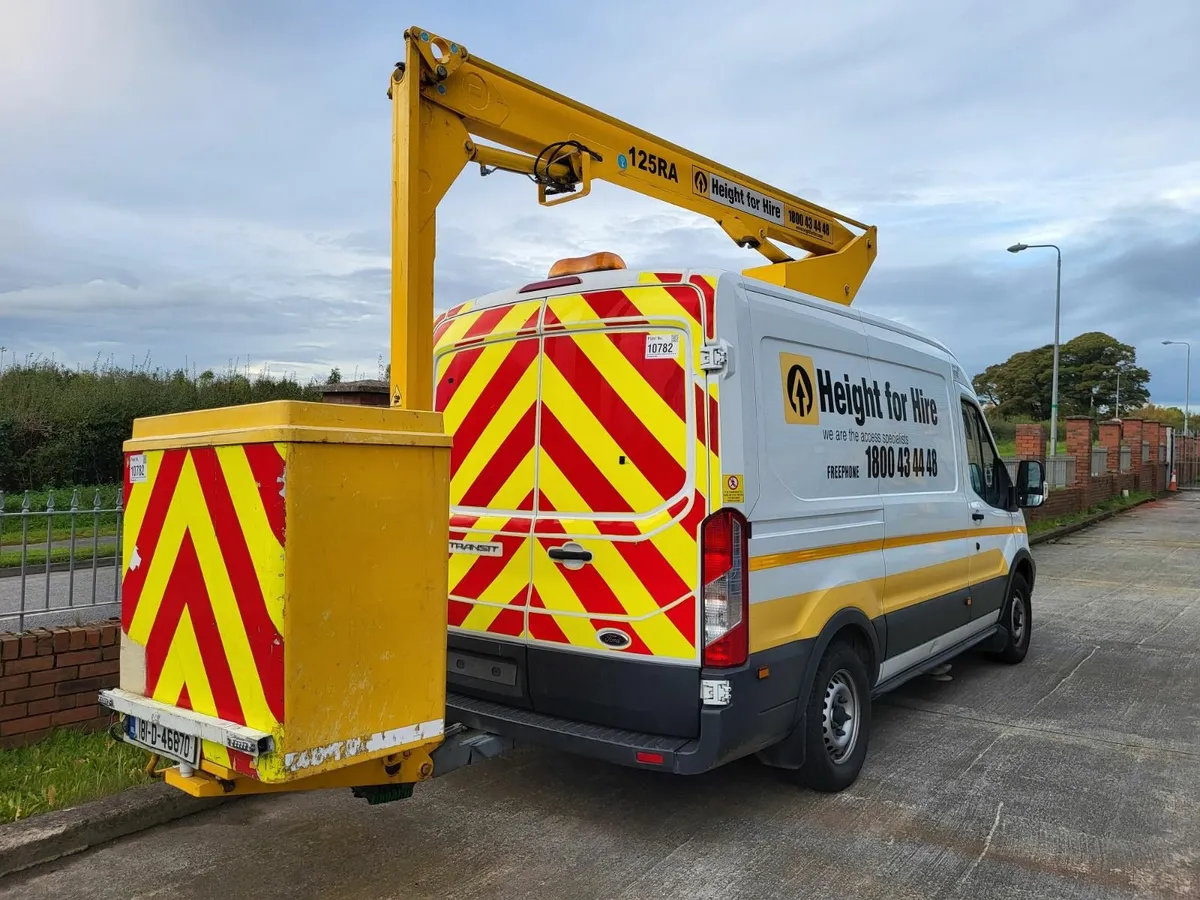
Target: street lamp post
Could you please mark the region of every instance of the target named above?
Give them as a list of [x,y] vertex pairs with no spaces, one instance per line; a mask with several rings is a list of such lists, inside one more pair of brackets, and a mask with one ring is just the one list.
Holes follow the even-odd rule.
[[1059,380],[1060,313],[1061,303],[1061,250],[1055,244],[1038,244],[1028,245],[1021,242],[1008,247],[1008,251],[1015,254],[1030,248],[1051,248],[1056,250],[1057,258],[1055,321],[1054,331],[1050,439],[1050,456],[1057,455],[1058,388]]
[[1184,436],[1190,434],[1188,429],[1190,406],[1190,343],[1186,341],[1170,340],[1161,341],[1164,345],[1183,344],[1186,348],[1185,396],[1184,423]]

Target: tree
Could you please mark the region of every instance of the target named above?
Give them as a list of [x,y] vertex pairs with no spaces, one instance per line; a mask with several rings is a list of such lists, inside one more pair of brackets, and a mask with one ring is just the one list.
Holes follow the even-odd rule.
[[[1149,399],[1148,383],[1150,376],[1147,370],[1136,365],[1135,349],[1102,332],[1087,332],[1060,345],[1059,384],[1059,416],[1082,414],[1108,418],[1115,413],[1117,378],[1119,372],[1121,409],[1126,410],[1143,405]],[[972,380],[976,391],[981,398],[994,405],[998,414],[1008,418],[1025,418],[1042,422],[1050,417],[1053,374],[1053,345],[1046,345],[1035,349],[1015,353],[1006,362],[990,366]]]
[[1139,408],[1126,408],[1122,399],[1122,418],[1136,418],[1163,423],[1172,427],[1178,432],[1182,432],[1184,416],[1183,410],[1178,407],[1164,407],[1148,404]]
[[995,406],[997,414],[1006,418],[1026,417],[1036,421],[1048,419],[1050,414],[1052,359],[1052,345],[1016,353],[1005,362],[991,366],[973,379],[976,392]]
[[1060,356],[1060,406],[1065,415],[1087,415],[1110,418],[1116,413],[1117,377],[1120,373],[1120,406],[1126,410],[1144,405],[1149,399],[1148,383],[1151,373],[1137,365],[1134,347],[1119,342],[1103,332],[1090,332],[1078,336],[1062,346]]
[[342,375],[339,367],[333,367],[331,370],[327,380],[327,384],[339,384],[342,380]]

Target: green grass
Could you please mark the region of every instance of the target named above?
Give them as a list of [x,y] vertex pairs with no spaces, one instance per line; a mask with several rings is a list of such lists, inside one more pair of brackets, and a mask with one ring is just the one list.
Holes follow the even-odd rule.
[[[997,439],[996,444],[997,450],[1000,456],[1006,458],[1014,458],[1017,456],[1015,444],[1015,439]],[[1058,452],[1054,455],[1066,455],[1066,444],[1065,440],[1060,440],[1057,443]]]
[[[45,568],[47,555],[44,546],[40,548],[35,546],[27,549],[24,555],[26,569],[35,573],[38,567]],[[22,561],[21,549],[9,550],[0,550],[0,569],[20,568]],[[95,551],[97,559],[102,561],[114,557],[115,541],[105,541],[102,537]],[[93,558],[93,547],[89,541],[86,546],[77,547],[74,556],[77,565],[90,565]],[[71,555],[69,547],[51,548],[50,559],[51,564],[65,563],[69,562]]]
[[1079,513],[1061,516],[1048,519],[1040,519],[1030,523],[1028,529],[1030,535],[1035,536],[1052,530],[1081,522],[1101,513],[1126,509],[1153,496],[1148,492],[1130,492],[1128,497],[1117,496]]
[[133,786],[150,782],[153,778],[145,772],[148,754],[127,744],[115,741],[106,733],[85,733],[64,729],[55,731],[33,746],[0,751],[0,823],[9,822],[57,809],[65,808],[119,792]]

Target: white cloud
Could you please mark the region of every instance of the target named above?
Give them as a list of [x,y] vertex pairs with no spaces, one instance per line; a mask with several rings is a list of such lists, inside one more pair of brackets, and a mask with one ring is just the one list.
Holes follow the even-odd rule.
[[[585,38],[535,27],[562,13],[559,4],[520,4],[502,15],[442,9],[437,27],[478,55],[781,187],[880,226],[880,256],[857,303],[902,318],[945,339],[973,369],[1052,336],[1053,262],[1051,255],[1003,253],[1009,243],[1056,241],[1064,246],[1063,336],[1098,327],[1136,345],[1155,376],[1155,397],[1174,398],[1177,360],[1158,343],[1160,333],[1200,335],[1193,265],[1184,250],[1200,231],[1200,129],[1191,86],[1200,82],[1200,6],[1187,0],[1164,1],[1149,17],[1138,3],[1020,0],[993,7],[934,0],[899,5],[875,0],[848,7],[767,3],[730,12],[727,4],[697,2],[683,18],[661,5],[616,3],[594,12]],[[387,341],[390,114],[383,91],[404,27],[382,0],[342,10],[281,4],[174,6],[139,0],[106,3],[0,0],[0,15],[17,26],[0,35],[0,135],[0,182],[0,343],[83,363],[102,352],[216,366],[247,356],[315,375],[334,365],[372,370]],[[601,184],[586,201],[541,210],[529,181],[500,173],[482,180],[470,166],[440,208],[436,303],[442,308],[478,293],[540,277],[555,258],[603,249],[618,251],[630,265],[756,265],[760,257],[734,247],[716,225]]]

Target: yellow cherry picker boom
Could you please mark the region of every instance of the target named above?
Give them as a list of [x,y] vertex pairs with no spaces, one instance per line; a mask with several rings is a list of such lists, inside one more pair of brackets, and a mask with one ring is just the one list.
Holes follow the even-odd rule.
[[[347,787],[374,802],[407,796],[415,784],[503,751],[512,743],[492,734],[445,723],[450,437],[433,405],[433,329],[436,208],[466,165],[529,176],[547,207],[587,197],[595,181],[604,181],[713,219],[740,247],[756,249],[766,260],[742,274],[842,304],[851,304],[877,255],[876,229],[723,166],[477,58],[461,45],[421,28],[410,28],[388,89],[393,109],[391,407],[376,408],[284,401],[139,419],[125,448],[126,516],[123,556],[120,688],[102,692],[100,701],[117,713],[120,737],[178,763],[165,771],[166,781],[195,797]],[[614,264],[601,254],[574,264],[599,269]]]

